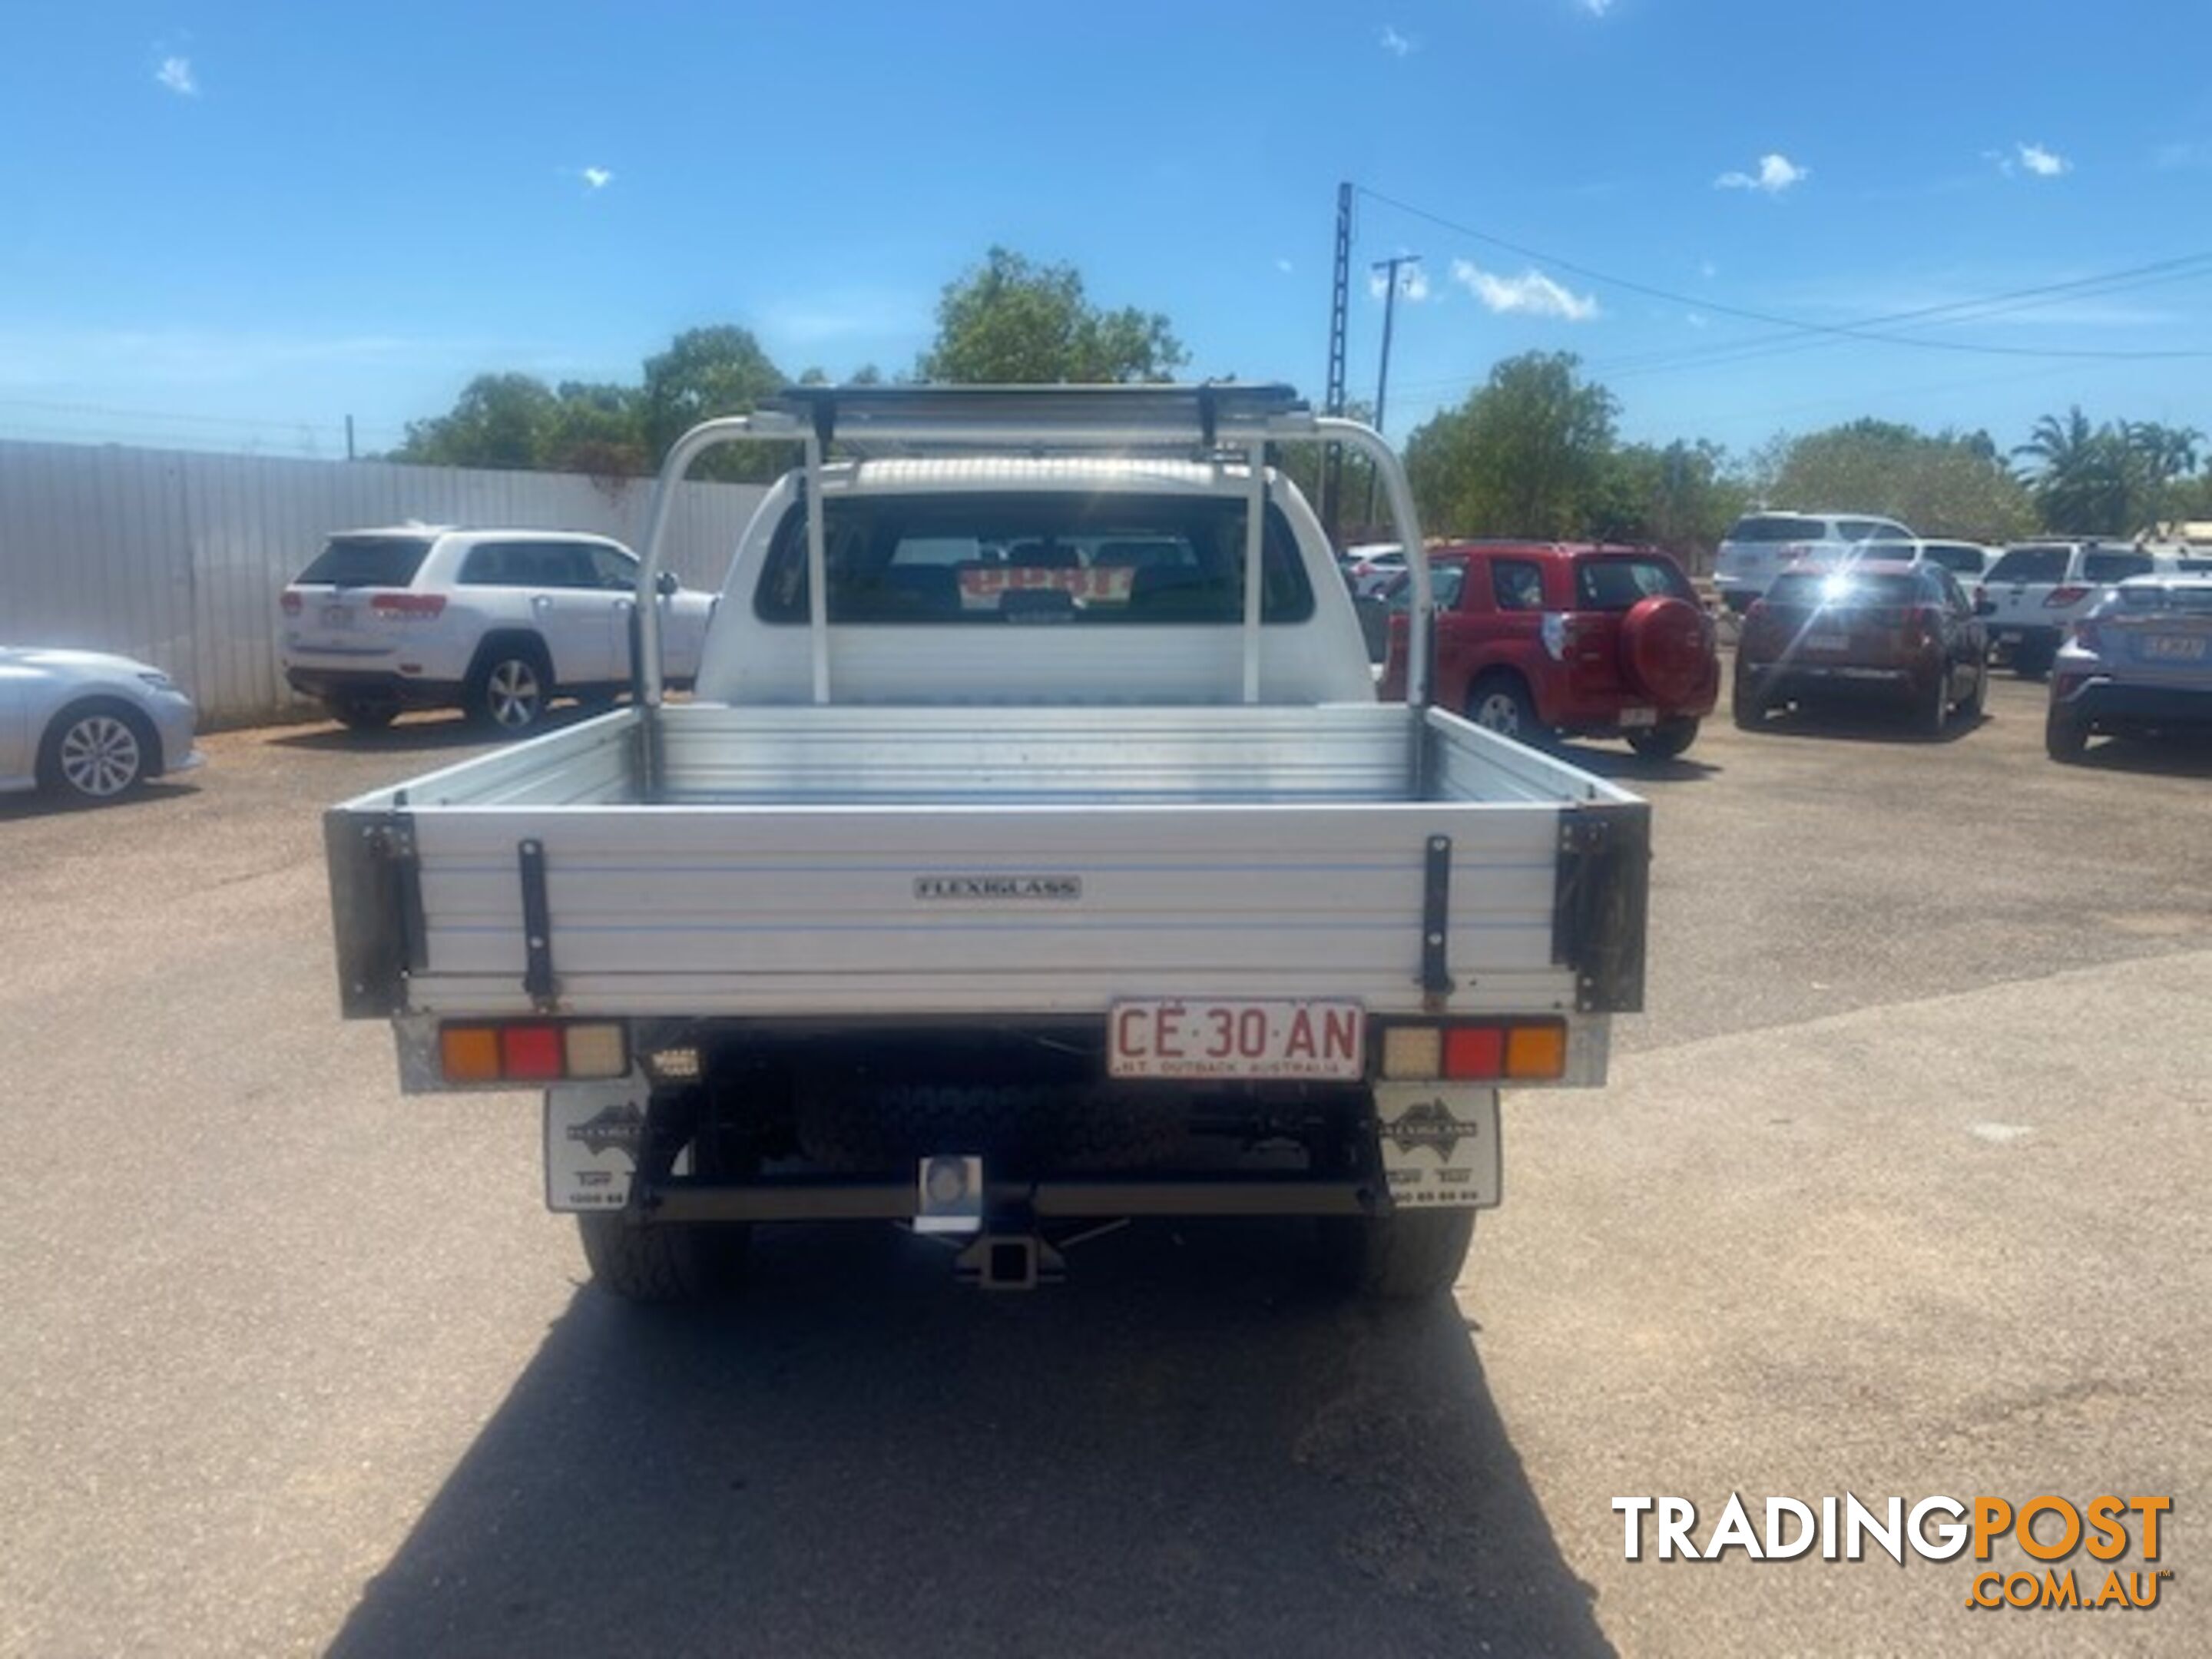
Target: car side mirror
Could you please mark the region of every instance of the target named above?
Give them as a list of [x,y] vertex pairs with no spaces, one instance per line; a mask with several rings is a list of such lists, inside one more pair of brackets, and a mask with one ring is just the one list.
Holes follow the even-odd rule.
[[655,583],[656,591],[661,597],[672,597],[680,591],[681,584],[677,574],[671,571],[661,571],[657,576]]
[[1973,614],[1978,617],[1987,617],[1996,614],[1997,608],[1995,601],[1984,598],[1975,600],[1972,608]]

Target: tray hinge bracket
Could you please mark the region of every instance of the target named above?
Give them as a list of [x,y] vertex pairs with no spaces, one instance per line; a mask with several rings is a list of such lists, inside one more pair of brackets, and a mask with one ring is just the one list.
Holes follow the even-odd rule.
[[1425,848],[1420,983],[1432,1009],[1437,1007],[1456,987],[1447,966],[1452,842],[1449,836],[1435,835],[1428,837]]
[[539,1012],[553,1012],[558,1006],[558,985],[554,975],[550,944],[550,921],[546,876],[545,850],[541,841],[527,838],[518,844],[518,860],[522,900],[526,963],[523,987]]

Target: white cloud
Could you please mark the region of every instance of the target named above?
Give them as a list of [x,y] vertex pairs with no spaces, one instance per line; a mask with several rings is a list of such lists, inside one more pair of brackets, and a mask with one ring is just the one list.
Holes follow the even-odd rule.
[[1589,321],[1600,313],[1595,296],[1577,295],[1551,277],[1532,268],[1516,276],[1505,277],[1481,270],[1471,261],[1460,258],[1452,262],[1450,276],[1493,313],[1553,317],[1572,322]]
[[1811,177],[1812,169],[1797,165],[1779,153],[1769,153],[1760,157],[1757,174],[1735,171],[1723,173],[1715,179],[1715,188],[1753,191],[1778,196]]
[[1279,257],[1273,261],[1274,267],[1279,273],[1286,275],[1291,274],[1294,266],[1289,258]]
[[1379,44],[1384,51],[1401,59],[1417,49],[1417,41],[1398,31],[1394,26],[1386,24],[1382,30],[1379,38]]
[[1592,16],[1601,18],[1607,15],[1614,0],[1577,0],[1581,8]]
[[157,83],[179,96],[193,97],[199,95],[200,89],[190,59],[185,57],[172,55],[164,58],[153,76]]
[[2015,147],[2020,165],[2030,173],[2041,178],[2053,178],[2071,171],[2072,164],[2069,160],[2039,144],[2021,142]]
[[595,191],[602,189],[611,183],[615,176],[610,169],[599,167],[586,167],[580,169],[578,175],[589,189]]

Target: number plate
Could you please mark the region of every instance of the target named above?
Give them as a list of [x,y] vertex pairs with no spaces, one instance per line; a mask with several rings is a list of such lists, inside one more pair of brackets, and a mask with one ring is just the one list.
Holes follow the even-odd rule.
[[2142,640],[2142,653],[2145,658],[2163,660],[2197,660],[2203,659],[2207,653],[2206,638],[2201,635],[2151,635]]
[[1359,1079],[1364,1073],[1364,1019],[1360,1004],[1346,1001],[1132,1000],[1115,1003],[1109,1018],[1108,1073],[1116,1078],[1193,1079],[1196,1078]]
[[334,630],[346,630],[353,624],[353,611],[349,606],[325,606],[321,612],[322,623],[327,629]]
[[1656,726],[1657,719],[1656,708],[1647,707],[1630,707],[1621,709],[1619,718],[1619,725],[1624,728],[1645,727]]
[[1808,635],[1806,641],[1807,647],[1812,650],[1840,652],[1848,648],[1850,642],[1848,635],[1835,633]]

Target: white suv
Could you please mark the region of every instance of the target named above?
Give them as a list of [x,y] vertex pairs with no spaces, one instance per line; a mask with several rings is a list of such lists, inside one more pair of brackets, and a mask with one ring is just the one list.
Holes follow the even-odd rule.
[[[282,595],[281,659],[289,682],[354,729],[381,728],[405,708],[456,706],[509,734],[535,729],[556,695],[609,702],[630,684],[637,561],[620,543],[588,535],[520,530],[468,530],[414,526],[338,532]],[[668,678],[681,684],[695,675],[714,599],[663,576],[659,603]]]
[[1914,532],[1893,519],[1863,515],[1761,511],[1737,520],[1717,550],[1714,580],[1717,592],[1731,610],[1741,612],[1762,596],[1776,575],[1799,562],[1824,559],[1839,562],[1850,556],[1856,544],[1869,541],[1914,541]]
[[2023,676],[2036,677],[2048,672],[2069,627],[2087,614],[2104,588],[2132,577],[2173,568],[2175,559],[2126,544],[2055,540],[2011,544],[1988,570],[1976,591],[1977,611],[1986,618],[1991,646]]

